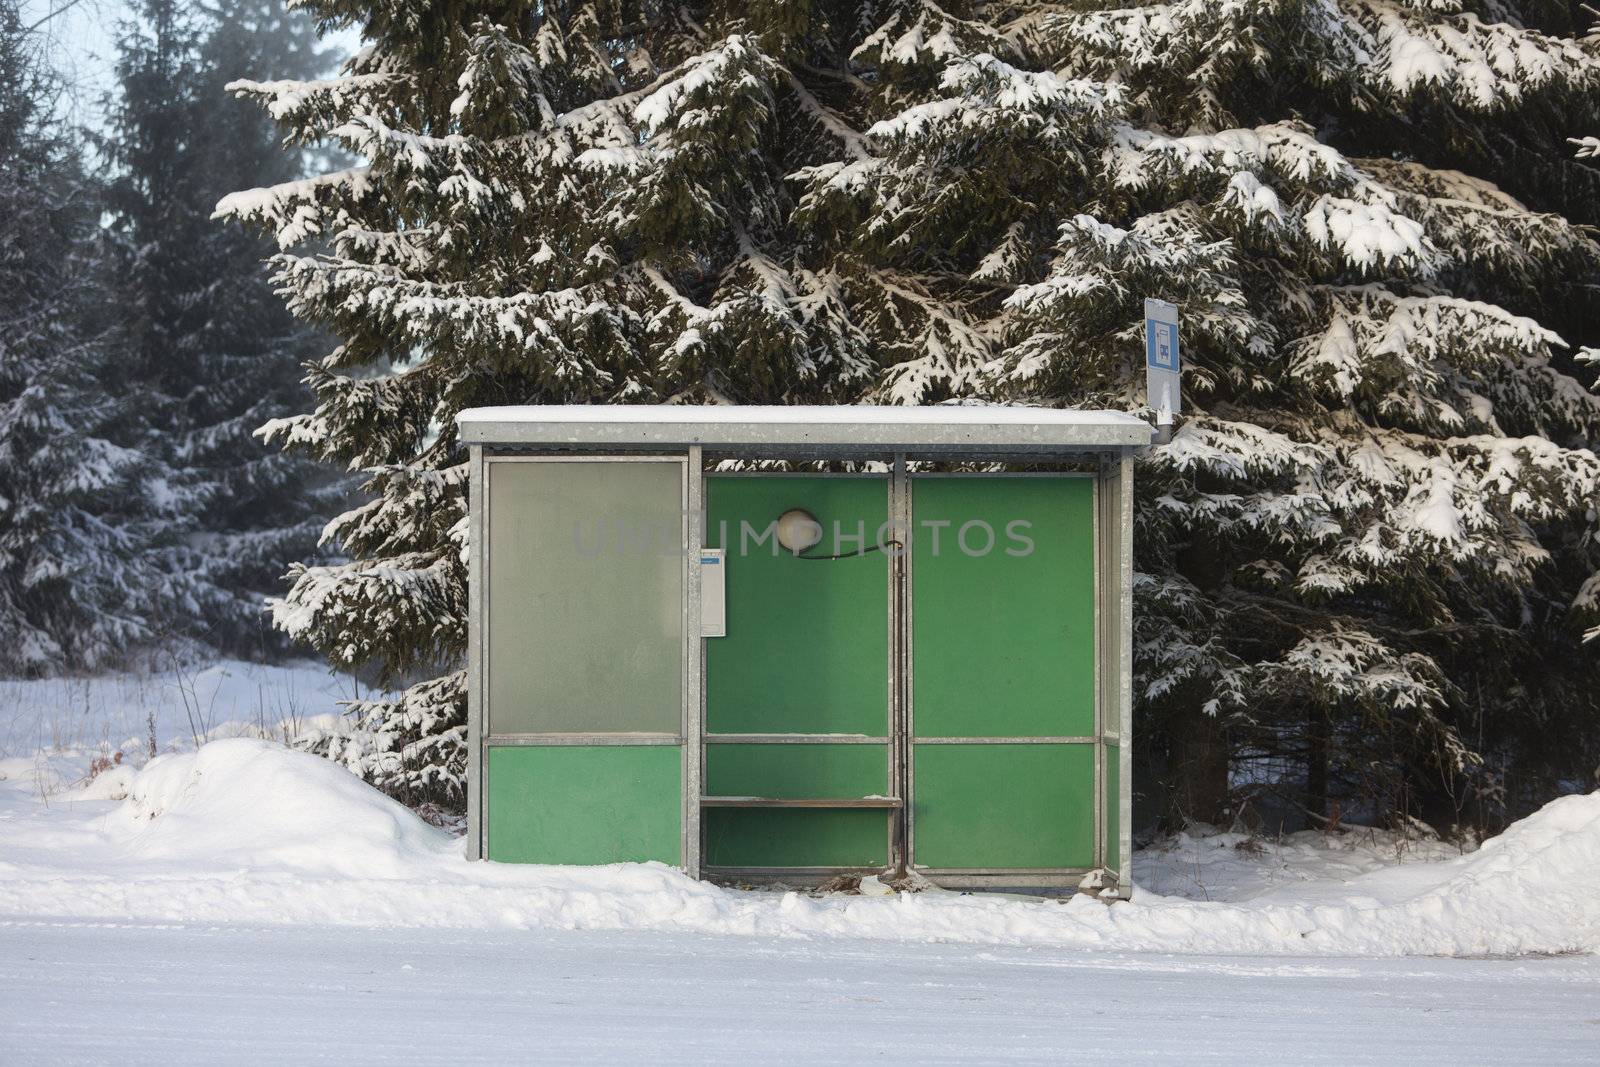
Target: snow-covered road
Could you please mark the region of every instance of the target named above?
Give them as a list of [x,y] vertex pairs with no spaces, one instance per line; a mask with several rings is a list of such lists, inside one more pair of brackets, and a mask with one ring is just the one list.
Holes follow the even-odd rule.
[[1115,1060],[1380,1063],[1593,1063],[1600,1044],[1600,959],[1592,956],[1507,960],[1298,960],[1172,956],[841,940],[798,941],[643,932],[483,931],[104,924],[0,920],[0,1046],[7,1062],[468,1061],[925,1062]]

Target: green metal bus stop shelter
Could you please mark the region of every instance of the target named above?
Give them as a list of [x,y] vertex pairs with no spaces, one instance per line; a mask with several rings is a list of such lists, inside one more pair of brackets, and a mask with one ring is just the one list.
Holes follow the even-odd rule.
[[585,864],[656,860],[717,881],[805,885],[844,874],[914,872],[947,887],[1129,889],[1132,455],[1151,441],[1150,425],[1127,413],[1006,407],[527,406],[466,410],[458,422],[470,454],[468,855],[506,862]]

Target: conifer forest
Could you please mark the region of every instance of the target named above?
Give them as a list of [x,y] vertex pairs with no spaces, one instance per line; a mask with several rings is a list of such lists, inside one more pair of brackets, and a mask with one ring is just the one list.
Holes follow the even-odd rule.
[[100,9],[104,78],[84,89],[55,7],[0,0],[0,672],[14,679],[76,678],[165,663],[321,661],[366,681],[337,722],[299,739],[409,805],[459,813],[465,792],[466,464],[454,417],[466,407],[514,404],[1012,405],[1149,412],[1141,363],[1146,296],[1182,309],[1185,408],[1170,439],[1137,459],[1134,613],[1139,826],[1403,824],[1493,832],[1559,795],[1595,789],[1600,767],[1600,581],[1600,32],[1587,6],[1546,0],[1187,0],[1118,8],[1088,0],[761,0],[754,2],[384,0],[145,0]]

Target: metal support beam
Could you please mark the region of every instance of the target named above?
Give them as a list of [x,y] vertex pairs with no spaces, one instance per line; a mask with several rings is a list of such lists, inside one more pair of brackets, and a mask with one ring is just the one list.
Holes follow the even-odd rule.
[[1116,803],[1117,831],[1115,855],[1106,855],[1103,866],[1116,878],[1111,887],[1123,899],[1131,894],[1132,812],[1132,638],[1131,625],[1133,570],[1133,457],[1124,451],[1108,454],[1102,462],[1097,522],[1099,642],[1099,703],[1102,760],[1112,758],[1106,746],[1116,743],[1117,798],[1101,798],[1101,803]]
[[683,690],[682,803],[682,861],[685,872],[691,877],[699,878],[702,842],[700,798],[702,794],[704,713],[703,708],[703,670],[705,641],[701,636],[700,549],[704,546],[705,500],[702,450],[698,445],[687,449],[685,497],[685,657]]
[[[911,483],[905,454],[895,455],[890,475],[888,517],[892,533],[901,543],[899,551],[889,555],[890,686],[891,794],[903,798],[911,797],[911,608],[909,587],[913,540]],[[890,822],[889,860],[895,876],[903,876],[912,863],[911,848],[910,805],[906,804],[893,815]]]
[[468,629],[466,677],[467,699],[468,764],[466,785],[467,813],[466,857],[479,860],[484,856],[483,819],[484,758],[483,697],[486,680],[483,673],[483,616],[481,601],[485,594],[484,558],[487,499],[483,446],[474,444],[469,447],[468,518]]
[[1134,739],[1132,699],[1133,649],[1132,627],[1133,587],[1134,458],[1129,452],[1123,452],[1118,455],[1117,504],[1118,555],[1117,570],[1119,579],[1118,614],[1118,646],[1117,703],[1120,741],[1119,796],[1120,869],[1117,891],[1124,900],[1132,895],[1132,752]]

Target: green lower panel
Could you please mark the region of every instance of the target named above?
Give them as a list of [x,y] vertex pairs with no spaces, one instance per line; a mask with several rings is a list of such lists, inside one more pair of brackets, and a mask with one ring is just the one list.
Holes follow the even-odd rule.
[[941,869],[1091,867],[1094,859],[1094,746],[1090,744],[916,744],[914,754],[914,798],[913,855],[916,866]]
[[704,864],[715,867],[751,868],[774,867],[880,867],[887,863],[888,815],[880,810],[768,809],[714,808],[703,811]]
[[1105,752],[1105,834],[1103,866],[1120,871],[1122,867],[1119,854],[1120,842],[1120,753],[1117,745],[1107,745]]
[[656,860],[675,865],[681,863],[681,751],[677,745],[618,746],[504,746],[487,750],[487,801],[488,859],[504,862],[586,864]]
[[706,745],[706,794],[714,796],[759,796],[791,799],[854,798],[887,793],[888,757],[886,746],[854,744],[723,744],[715,743]]

